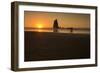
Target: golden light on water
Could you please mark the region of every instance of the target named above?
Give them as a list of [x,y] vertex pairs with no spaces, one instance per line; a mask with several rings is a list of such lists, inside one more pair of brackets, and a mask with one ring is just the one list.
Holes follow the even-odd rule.
[[43,26],[42,24],[37,24],[37,26],[38,30],[36,31],[41,32],[43,31],[40,29],[44,27]]
[[38,32],[42,32],[42,30],[40,29],[38,30],[36,31]]

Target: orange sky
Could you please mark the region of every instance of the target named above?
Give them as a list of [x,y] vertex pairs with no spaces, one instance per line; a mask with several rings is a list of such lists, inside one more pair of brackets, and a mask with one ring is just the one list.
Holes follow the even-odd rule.
[[40,28],[52,28],[53,27],[53,23],[55,19],[57,19],[60,27],[69,28],[67,27],[80,28],[89,28],[90,26],[90,15],[88,14],[82,14],[68,13],[60,13],[46,12],[39,12],[29,11],[25,11],[24,14],[24,23],[25,27]]

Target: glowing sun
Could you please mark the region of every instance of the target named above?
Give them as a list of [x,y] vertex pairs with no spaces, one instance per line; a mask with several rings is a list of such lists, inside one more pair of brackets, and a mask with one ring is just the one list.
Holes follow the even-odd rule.
[[44,27],[40,24],[38,24],[37,26],[38,28],[42,28]]

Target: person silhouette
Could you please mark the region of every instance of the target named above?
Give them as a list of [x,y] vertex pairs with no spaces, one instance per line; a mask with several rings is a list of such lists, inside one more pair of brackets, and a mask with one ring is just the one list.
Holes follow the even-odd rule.
[[72,33],[73,32],[73,28],[70,28],[70,32]]
[[58,28],[59,28],[57,19],[54,20],[53,28],[53,32],[58,32]]
[[71,27],[67,29],[71,30],[70,31],[70,33],[74,33],[73,32],[74,29]]

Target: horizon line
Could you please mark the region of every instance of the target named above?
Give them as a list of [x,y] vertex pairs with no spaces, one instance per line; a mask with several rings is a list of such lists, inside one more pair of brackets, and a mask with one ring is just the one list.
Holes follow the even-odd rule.
[[[60,27],[56,29],[68,30],[72,29],[73,30],[88,30],[89,32],[90,28],[76,28],[70,27],[66,28],[62,27]],[[36,27],[38,28],[28,27],[24,27],[24,29],[46,29],[44,30],[48,29],[46,30],[52,30],[56,28],[40,28]]]

